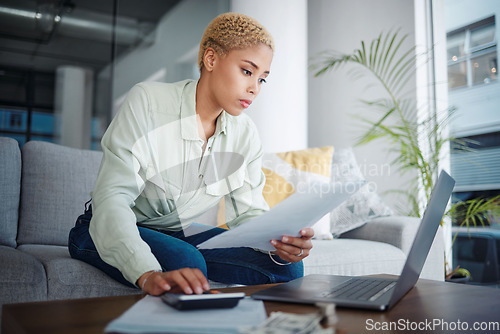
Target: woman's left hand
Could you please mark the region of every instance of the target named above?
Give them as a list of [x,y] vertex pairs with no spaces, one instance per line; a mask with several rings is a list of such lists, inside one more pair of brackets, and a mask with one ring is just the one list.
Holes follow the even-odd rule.
[[311,228],[305,228],[300,231],[301,237],[297,237],[283,236],[281,241],[277,240],[271,240],[271,244],[277,249],[273,253],[281,258],[282,260],[294,263],[300,261],[309,255],[312,245],[311,239],[314,235],[314,230]]

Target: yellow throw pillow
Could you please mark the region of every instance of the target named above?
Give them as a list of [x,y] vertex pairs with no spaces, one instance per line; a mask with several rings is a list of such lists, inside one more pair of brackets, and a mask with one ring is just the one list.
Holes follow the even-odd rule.
[[330,178],[331,172],[331,162],[334,149],[332,145],[319,148],[311,148],[297,151],[293,151],[281,153],[277,153],[278,156],[298,170],[309,172],[325,176],[325,177]]
[[319,148],[312,148],[301,150],[278,153],[268,153],[264,154],[262,166],[263,171],[266,177],[266,183],[263,192],[263,196],[270,207],[274,206],[292,194],[301,187],[312,181],[329,182],[330,178],[331,163],[333,152],[333,146],[327,146]]
[[295,192],[293,186],[283,177],[277,173],[267,168],[262,168],[265,175],[266,181],[263,191],[264,198],[269,206],[271,208]]
[[[262,169],[266,177],[266,183],[263,192],[264,198],[271,208],[295,192],[300,190],[307,189],[307,185],[313,182],[330,182],[331,164],[334,149],[331,145],[326,147],[315,148],[279,153],[265,153],[263,157]],[[330,214],[327,214],[315,224],[313,226],[316,239],[333,239],[330,229]]]

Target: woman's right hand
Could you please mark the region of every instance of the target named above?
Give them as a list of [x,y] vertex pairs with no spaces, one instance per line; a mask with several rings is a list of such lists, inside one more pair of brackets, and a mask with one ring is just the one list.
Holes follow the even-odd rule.
[[142,287],[143,292],[155,296],[163,294],[165,292],[170,292],[190,294],[201,294],[205,291],[210,289],[210,286],[204,274],[197,268],[181,268],[183,269],[165,272],[146,272],[139,278],[137,282],[140,287]]

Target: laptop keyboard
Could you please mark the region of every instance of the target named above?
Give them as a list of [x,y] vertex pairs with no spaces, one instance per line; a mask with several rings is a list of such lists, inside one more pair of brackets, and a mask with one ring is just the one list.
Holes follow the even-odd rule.
[[382,281],[360,278],[353,278],[336,287],[332,290],[322,294],[323,297],[332,297],[352,300],[369,301],[374,301],[394,286],[397,283],[393,281],[380,280]]

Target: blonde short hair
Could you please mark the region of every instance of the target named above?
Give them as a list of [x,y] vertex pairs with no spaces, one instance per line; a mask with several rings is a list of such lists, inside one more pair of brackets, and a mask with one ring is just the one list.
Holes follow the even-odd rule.
[[268,45],[274,52],[274,42],[272,37],[265,27],[254,19],[246,15],[237,13],[225,13],[216,17],[207,27],[201,40],[198,58],[198,65],[200,72],[203,67],[203,57],[207,48],[212,47],[219,55],[224,55],[228,52],[234,49],[240,49],[261,44]]

